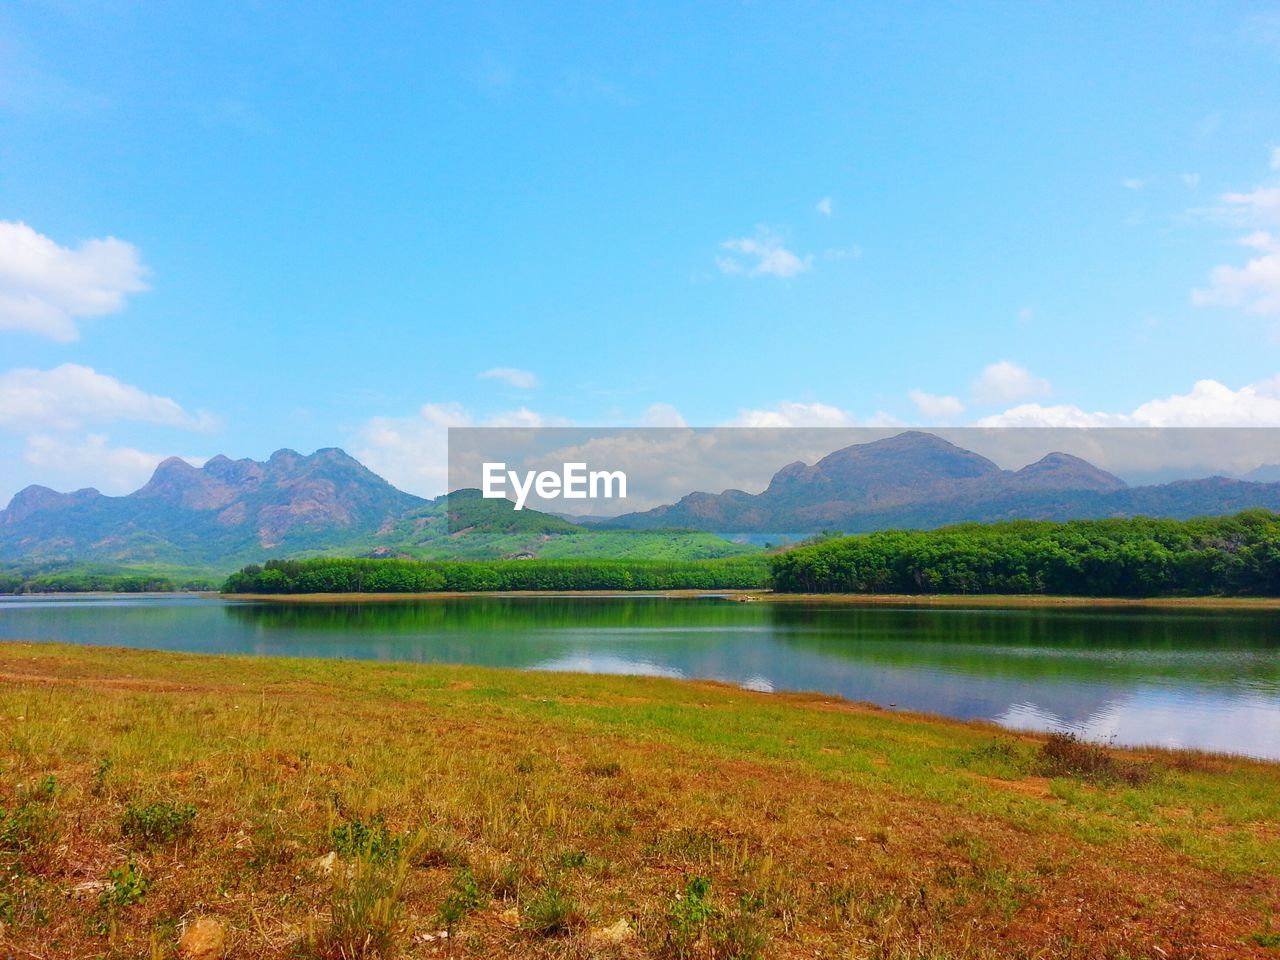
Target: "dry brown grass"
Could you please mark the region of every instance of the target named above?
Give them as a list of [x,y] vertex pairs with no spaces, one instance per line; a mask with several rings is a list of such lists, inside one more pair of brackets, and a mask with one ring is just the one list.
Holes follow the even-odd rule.
[[770,697],[717,686],[650,679],[514,673],[465,668],[224,658],[0,644],[0,830],[2,943],[13,958],[175,957],[180,933],[199,915],[219,918],[235,958],[477,957],[659,957],[1070,958],[1269,957],[1264,936],[1280,906],[1280,769],[1225,758],[1176,764],[1177,754],[1089,754],[1088,761],[1145,770],[1142,781],[1040,769],[1042,740],[801,697]]

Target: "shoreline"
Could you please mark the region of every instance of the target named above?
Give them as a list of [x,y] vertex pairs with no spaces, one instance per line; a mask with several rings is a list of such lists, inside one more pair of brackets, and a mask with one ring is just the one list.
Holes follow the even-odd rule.
[[115,591],[97,590],[95,591],[35,591],[20,593],[0,593],[0,601],[30,597],[47,598],[69,597],[74,598],[91,598],[95,597],[112,598],[137,597],[144,598],[160,598],[178,596],[196,596],[217,598],[224,596],[220,591],[214,590],[131,591]]
[[451,591],[405,593],[218,594],[222,599],[231,601],[308,604],[425,601],[473,598],[694,599],[723,599],[738,602],[833,604],[857,606],[946,607],[1017,609],[1076,607],[1218,609],[1280,609],[1280,597],[1160,597],[1138,598],[1029,595],[955,595],[776,593],[766,590],[714,589],[685,589],[660,591],[629,591],[607,590],[570,591]]
[[1060,595],[1020,594],[914,594],[776,593],[766,589],[689,589],[661,590],[596,590],[460,591],[275,594],[250,593],[230,594],[217,591],[62,591],[0,594],[0,602],[27,599],[97,599],[198,597],[236,602],[295,604],[420,602],[462,599],[540,598],[547,599],[696,599],[770,603],[937,608],[1034,609],[1074,607],[1176,609],[1280,609],[1280,597],[1239,596],[1161,597],[1099,597]]
[[[758,690],[728,681],[705,677],[599,673],[577,670],[542,670],[449,662],[426,663],[407,660],[346,659],[317,656],[276,654],[264,655],[250,652],[220,653],[132,646],[96,645],[0,638],[0,665],[10,660],[14,653],[40,654],[70,661],[95,659],[97,655],[117,656],[149,662],[173,658],[190,663],[201,661],[259,665],[270,674],[291,663],[305,669],[324,670],[335,664],[373,671],[381,669],[420,671],[422,676],[468,673],[488,674],[518,682],[518,678],[563,678],[567,686],[580,683],[623,688],[629,686],[672,685],[690,692],[702,691],[750,701],[768,701],[790,711],[821,710],[862,717],[1013,739],[1030,744],[1041,744],[1057,731],[1004,725],[991,719],[968,718],[850,698],[834,693],[801,689]],[[1227,765],[1255,765],[1280,771],[1280,759],[1233,751],[1143,743],[1120,744],[1084,739],[1080,742],[1102,746],[1110,753],[1148,761],[1176,762],[1180,759]],[[53,682],[51,677],[26,675],[0,669],[0,689],[9,684]],[[62,681],[74,685],[83,679]]]

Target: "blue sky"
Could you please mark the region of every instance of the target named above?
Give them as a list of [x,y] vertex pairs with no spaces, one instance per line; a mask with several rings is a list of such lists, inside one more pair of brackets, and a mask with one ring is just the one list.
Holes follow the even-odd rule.
[[133,4],[104,1],[0,6],[0,500],[30,482],[124,492],[139,484],[162,455],[261,457],[280,447],[342,446],[415,493],[441,493],[444,427],[450,424],[1007,423],[1280,425],[1280,5],[1243,3],[749,4]]

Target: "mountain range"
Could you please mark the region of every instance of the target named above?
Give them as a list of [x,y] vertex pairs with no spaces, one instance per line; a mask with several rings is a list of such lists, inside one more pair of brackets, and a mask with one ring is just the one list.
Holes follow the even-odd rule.
[[606,526],[623,529],[683,528],[738,533],[812,532],[837,529],[849,533],[895,528],[930,528],[959,522],[994,522],[1013,519],[1059,520],[1144,515],[1177,518],[1231,513],[1254,507],[1280,510],[1280,484],[1217,477],[1135,487],[1078,457],[1056,452],[1016,471],[1004,470],[990,460],[925,432],[909,431],[889,438],[845,447],[810,465],[798,461],[780,469],[759,495],[731,489],[718,494],[695,492],[672,504],[611,519]]
[[0,563],[58,565],[87,563],[148,564],[224,569],[266,558],[328,554],[459,559],[509,556],[679,558],[724,556],[748,550],[715,534],[802,533],[835,528],[849,533],[894,527],[928,528],[957,522],[1146,515],[1182,518],[1261,507],[1280,511],[1280,484],[1219,477],[1135,487],[1077,457],[1057,452],[1014,472],[930,434],[910,431],[893,437],[840,449],[811,465],[797,462],[780,468],[763,492],[691,493],[676,503],[587,526],[534,510],[515,511],[507,500],[484,500],[472,489],[428,500],[400,491],[336,447],[308,455],[280,449],[263,462],[217,456],[197,468],[176,457],[163,461],[143,488],[125,496],[106,496],[91,488],[63,494],[42,486],[25,487],[0,514]]
[[0,516],[0,561],[101,561],[170,563],[199,566],[261,552],[289,554],[335,547],[369,534],[391,519],[427,505],[427,501],[396,489],[339,449],[327,448],[305,457],[291,450],[278,450],[265,462],[216,456],[197,468],[176,457],[162,461],[146,485],[126,496],[107,496],[91,488],[63,494],[39,485],[20,490]]
[[430,501],[398,490],[338,448],[324,448],[308,456],[283,448],[262,462],[216,456],[197,468],[176,457],[162,461],[146,485],[126,496],[108,496],[90,488],[63,494],[43,486],[25,487],[0,514],[0,566],[52,569],[85,564],[112,567],[172,567],[218,573],[267,558],[325,555],[404,556],[428,559],[484,559],[502,557],[593,557],[693,559],[735,555],[752,549],[705,533],[596,532],[552,515],[528,509],[516,512],[508,500],[483,499],[478,490],[462,490]]

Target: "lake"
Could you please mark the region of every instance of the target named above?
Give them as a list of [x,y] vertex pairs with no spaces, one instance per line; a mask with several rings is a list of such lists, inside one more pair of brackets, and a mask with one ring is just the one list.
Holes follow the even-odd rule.
[[1193,747],[1280,760],[1280,616],[1269,610],[1118,608],[992,609],[861,606],[831,603],[736,603],[717,598],[681,599],[654,597],[481,597],[420,601],[302,605],[237,601],[177,594],[163,597],[21,597],[0,599],[0,638],[225,654],[371,659],[715,679],[762,691],[801,690],[1024,729],[1061,730],[1112,743]]

